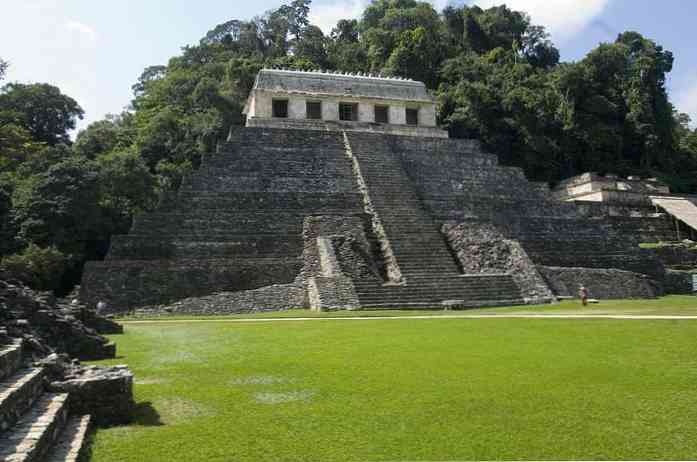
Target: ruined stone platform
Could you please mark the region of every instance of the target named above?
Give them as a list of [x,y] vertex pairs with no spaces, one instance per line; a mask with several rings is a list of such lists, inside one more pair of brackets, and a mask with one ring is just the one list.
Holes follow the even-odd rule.
[[[562,202],[553,196],[547,186],[529,182],[520,169],[502,166],[475,141],[365,133],[293,129],[241,128],[214,154],[206,156],[200,169],[187,178],[176,195],[163,202],[155,212],[136,218],[131,234],[114,238],[107,260],[87,264],[82,285],[82,298],[92,304],[104,299],[115,312],[175,304],[184,299],[201,300],[190,312],[215,312],[210,300],[224,300],[224,312],[249,311],[257,296],[263,309],[273,309],[275,296],[279,309],[302,306],[318,309],[414,308],[468,307],[553,301],[553,268],[564,268],[564,284],[585,284],[593,295],[594,278],[603,271],[567,270],[573,268],[622,270],[612,277],[649,278],[660,293],[663,268],[650,254],[642,251],[608,220],[590,219],[575,204]],[[636,296],[645,296],[645,285]]]

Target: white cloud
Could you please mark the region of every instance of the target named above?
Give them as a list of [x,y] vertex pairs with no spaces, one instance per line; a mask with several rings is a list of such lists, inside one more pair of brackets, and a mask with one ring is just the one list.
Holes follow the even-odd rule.
[[527,12],[531,16],[533,23],[545,26],[551,34],[555,41],[563,41],[574,36],[601,14],[611,0],[504,0],[479,0],[475,2],[483,8],[505,3],[511,9]]
[[96,45],[97,38],[97,34],[95,30],[91,27],[85,24],[78,21],[73,20],[69,20],[64,25],[67,30],[77,35],[79,40],[86,45],[92,46]]
[[[310,19],[312,23],[318,26],[328,35],[340,19],[358,19],[369,4],[371,0],[333,0],[333,3],[324,3],[312,4]],[[437,11],[441,11],[446,5],[452,2],[452,0],[426,0],[434,5]]]
[[369,3],[369,0],[339,0],[334,3],[325,3],[313,5],[311,10],[310,19],[311,23],[320,27],[325,34],[329,34],[336,25],[339,20],[344,19],[354,19],[360,16]]
[[[485,8],[505,3],[509,8],[527,12],[531,16],[533,23],[546,26],[555,41],[562,42],[572,37],[581,31],[602,13],[611,0],[475,0],[473,3]],[[313,5],[311,13],[311,21],[322,29],[325,33],[329,33],[339,19],[358,18],[368,4],[370,0],[333,0],[333,2]],[[439,12],[452,1],[447,0],[429,0]]]
[[697,80],[692,85],[683,90],[678,92],[676,96],[676,107],[681,112],[687,113],[691,118],[693,127],[697,128]]

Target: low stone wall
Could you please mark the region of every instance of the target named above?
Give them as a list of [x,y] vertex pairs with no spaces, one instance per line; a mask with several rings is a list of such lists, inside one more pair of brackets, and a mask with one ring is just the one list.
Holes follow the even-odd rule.
[[661,288],[657,286],[655,282],[645,275],[632,272],[614,269],[576,268],[560,267],[538,266],[537,269],[554,293],[558,296],[568,296],[577,297],[581,285],[587,287],[590,298],[604,299],[651,298],[661,295]]
[[86,266],[83,278],[81,298],[88,306],[93,307],[101,300],[108,301],[108,313],[124,313],[140,307],[172,303],[179,300],[192,297],[201,297],[221,292],[228,288],[239,290],[252,290],[271,285],[293,283],[303,265],[300,258],[289,259],[187,260],[172,260],[89,262]]
[[16,340],[8,345],[0,346],[0,380],[9,376],[18,369],[22,361],[22,341]]
[[326,311],[353,310],[360,309],[360,303],[352,279],[345,276],[338,275],[330,277],[317,277],[311,278],[308,282],[308,296],[310,303],[310,309],[317,311]]
[[321,274],[321,260],[317,243],[317,238],[322,237],[330,240],[335,253],[340,270],[345,274],[354,278],[373,277],[379,277],[379,271],[375,262],[373,261],[368,240],[364,231],[367,215],[341,216],[331,216],[324,215],[307,217],[304,224],[303,236],[304,244],[302,277],[307,278]]
[[313,310],[326,310],[357,309],[359,305],[352,279],[380,278],[379,271],[370,254],[370,248],[364,230],[365,216],[315,216],[306,218],[303,234],[305,245],[303,254],[304,266],[301,274],[307,293],[307,303]]
[[694,290],[693,280],[695,273],[690,271],[667,270],[664,280],[664,284],[665,292],[669,294],[684,295],[697,295],[697,294]]
[[136,315],[194,314],[199,315],[218,315],[242,313],[272,311],[283,311],[293,309],[301,309],[306,307],[305,298],[305,288],[299,283],[282,285],[273,285],[253,290],[234,292],[223,292],[200,297],[187,298],[167,305],[160,305],[152,307],[144,307],[136,310]]
[[667,267],[674,269],[681,269],[686,270],[694,268],[697,268],[697,246],[679,245],[672,245],[668,246],[663,246],[653,249],[659,260]]
[[102,426],[123,425],[131,422],[135,408],[135,404],[133,396],[133,373],[125,366],[117,366],[109,368],[92,367],[81,368],[61,381],[52,382],[49,387],[49,391],[57,393],[70,393],[70,399],[69,403],[72,414],[79,415],[91,414],[96,424]]
[[554,299],[553,294],[520,244],[514,240],[506,239],[492,226],[473,222],[454,224],[445,224],[442,229],[451,247],[455,252],[465,274],[493,274],[510,273],[520,290],[527,303],[539,303],[548,302]]

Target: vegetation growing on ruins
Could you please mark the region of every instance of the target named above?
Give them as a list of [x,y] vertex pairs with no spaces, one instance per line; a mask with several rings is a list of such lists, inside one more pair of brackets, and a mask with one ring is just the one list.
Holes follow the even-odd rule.
[[337,321],[245,324],[199,323],[127,325],[125,335],[117,338],[121,362],[127,361],[137,377],[136,393],[140,411],[135,425],[98,431],[92,455],[95,462],[162,460],[323,460],[578,460],[691,459],[697,450],[694,344],[697,326],[693,321],[523,320],[420,320],[341,322]]
[[[131,109],[92,124],[72,142],[68,136],[83,112],[78,103],[55,87],[43,84],[6,84],[0,92],[0,258],[9,257],[20,277],[37,288],[67,290],[79,279],[83,261],[103,257],[111,235],[128,232],[134,213],[152,208],[161,192],[178,186],[183,174],[198,167],[202,153],[213,151],[231,124],[241,123],[241,109],[258,70],[265,66],[379,73],[423,80],[439,99],[439,120],[455,137],[476,137],[508,164],[522,166],[531,179],[552,182],[587,170],[661,177],[677,192],[697,192],[697,131],[689,129],[689,118],[674,109],[664,83],[673,66],[673,54],[637,31],[621,33],[614,42],[601,44],[576,63],[559,63],[559,53],[543,27],[532,24],[527,14],[506,8],[450,7],[439,13],[429,4],[412,0],[376,0],[367,7],[360,20],[341,20],[328,36],[308,21],[311,0],[295,0],[250,21],[229,20],[213,28],[198,44],[185,47],[165,65],[148,66],[134,85]],[[0,80],[8,64],[0,59]],[[43,264],[50,255],[55,264]]]

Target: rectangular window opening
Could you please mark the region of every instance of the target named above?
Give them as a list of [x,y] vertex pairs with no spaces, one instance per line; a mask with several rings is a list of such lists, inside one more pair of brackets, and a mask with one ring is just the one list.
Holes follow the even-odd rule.
[[406,121],[407,125],[418,125],[418,109],[412,108],[407,108],[406,111]]
[[358,104],[354,103],[339,103],[339,117],[341,121],[358,121]]
[[275,118],[288,118],[288,100],[274,99],[272,102],[272,116]]
[[376,123],[387,124],[389,123],[389,107],[387,106],[377,106],[376,104],[375,109],[375,121]]
[[322,107],[321,102],[315,101],[307,101],[306,104],[306,119],[321,120],[322,118]]

